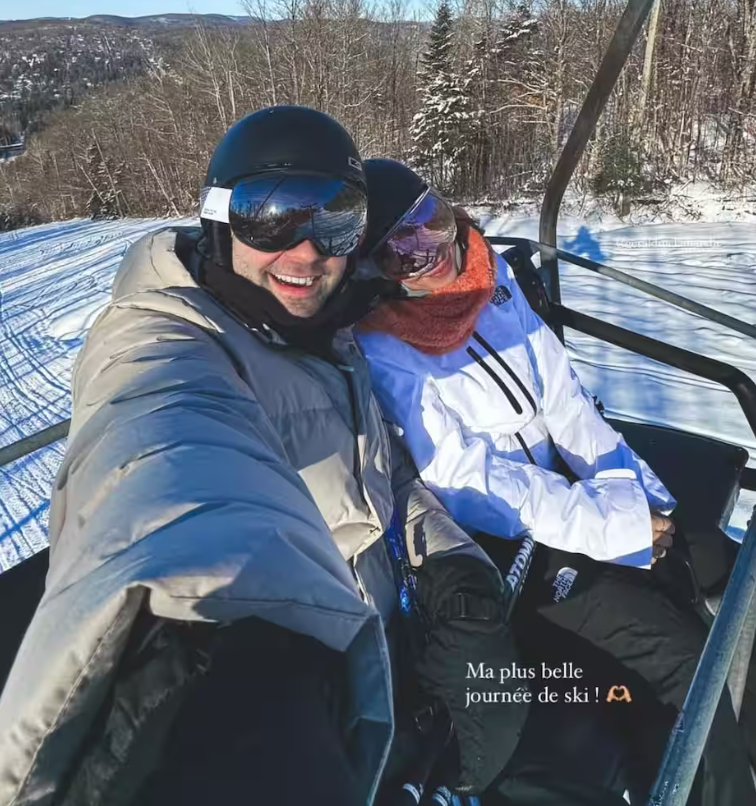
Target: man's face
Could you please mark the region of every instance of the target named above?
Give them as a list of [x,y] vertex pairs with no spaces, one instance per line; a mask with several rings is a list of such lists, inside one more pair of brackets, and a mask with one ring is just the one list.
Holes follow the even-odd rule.
[[274,253],[262,252],[246,245],[232,235],[232,252],[233,270],[237,274],[272,293],[291,315],[303,318],[312,317],[320,310],[342,280],[347,266],[347,257],[328,257],[320,255],[311,241],[305,241],[290,250]]

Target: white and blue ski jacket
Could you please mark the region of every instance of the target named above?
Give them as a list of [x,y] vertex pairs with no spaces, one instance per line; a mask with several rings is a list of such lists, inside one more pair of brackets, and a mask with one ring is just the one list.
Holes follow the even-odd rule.
[[[652,538],[650,508],[669,513],[677,503],[648,466],[603,419],[570,364],[566,349],[543,321],[532,311],[506,261],[499,256],[497,286],[491,302],[480,312],[473,335],[465,346],[442,356],[425,354],[392,335],[378,332],[360,332],[357,338],[369,362],[372,383],[386,418],[399,426],[426,485],[433,490],[458,523],[468,529],[512,539],[528,531],[537,542],[567,551],[585,554],[597,560],[650,568]],[[564,462],[578,479],[572,484],[563,474]]]

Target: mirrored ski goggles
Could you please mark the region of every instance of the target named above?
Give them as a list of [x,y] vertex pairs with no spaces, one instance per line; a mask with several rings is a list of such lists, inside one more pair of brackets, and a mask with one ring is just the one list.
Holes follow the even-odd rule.
[[454,214],[450,205],[430,188],[372,251],[382,273],[389,279],[398,281],[417,278],[430,272],[445,260],[453,258],[453,246],[457,232]]
[[266,252],[286,251],[305,241],[311,241],[322,255],[337,257],[348,255],[359,246],[366,227],[367,217],[367,200],[364,192],[342,180],[320,176],[275,173],[241,180],[231,189],[213,187],[203,189],[200,217],[229,224],[232,231],[239,240],[252,248]]

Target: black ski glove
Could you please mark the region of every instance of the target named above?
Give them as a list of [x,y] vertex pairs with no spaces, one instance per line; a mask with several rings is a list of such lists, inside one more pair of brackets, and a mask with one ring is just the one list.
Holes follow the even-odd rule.
[[[472,794],[483,792],[506,765],[518,742],[528,711],[527,702],[490,702],[468,703],[468,692],[514,692],[525,684],[512,674],[502,686],[499,677],[501,667],[510,669],[519,661],[510,629],[504,620],[504,598],[501,578],[494,568],[472,557],[457,555],[425,560],[417,575],[418,602],[429,627],[428,640],[416,665],[421,693],[433,699],[440,699],[447,707],[455,728],[459,759],[457,780],[446,783],[459,793]],[[480,664],[494,669],[495,679],[468,676],[470,668],[477,669]]]

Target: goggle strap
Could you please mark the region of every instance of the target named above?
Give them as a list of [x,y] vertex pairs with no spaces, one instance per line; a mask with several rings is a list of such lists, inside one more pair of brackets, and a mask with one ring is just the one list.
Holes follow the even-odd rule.
[[214,221],[229,224],[229,208],[232,191],[231,189],[218,187],[210,187],[204,189],[202,203],[200,213],[200,217]]

